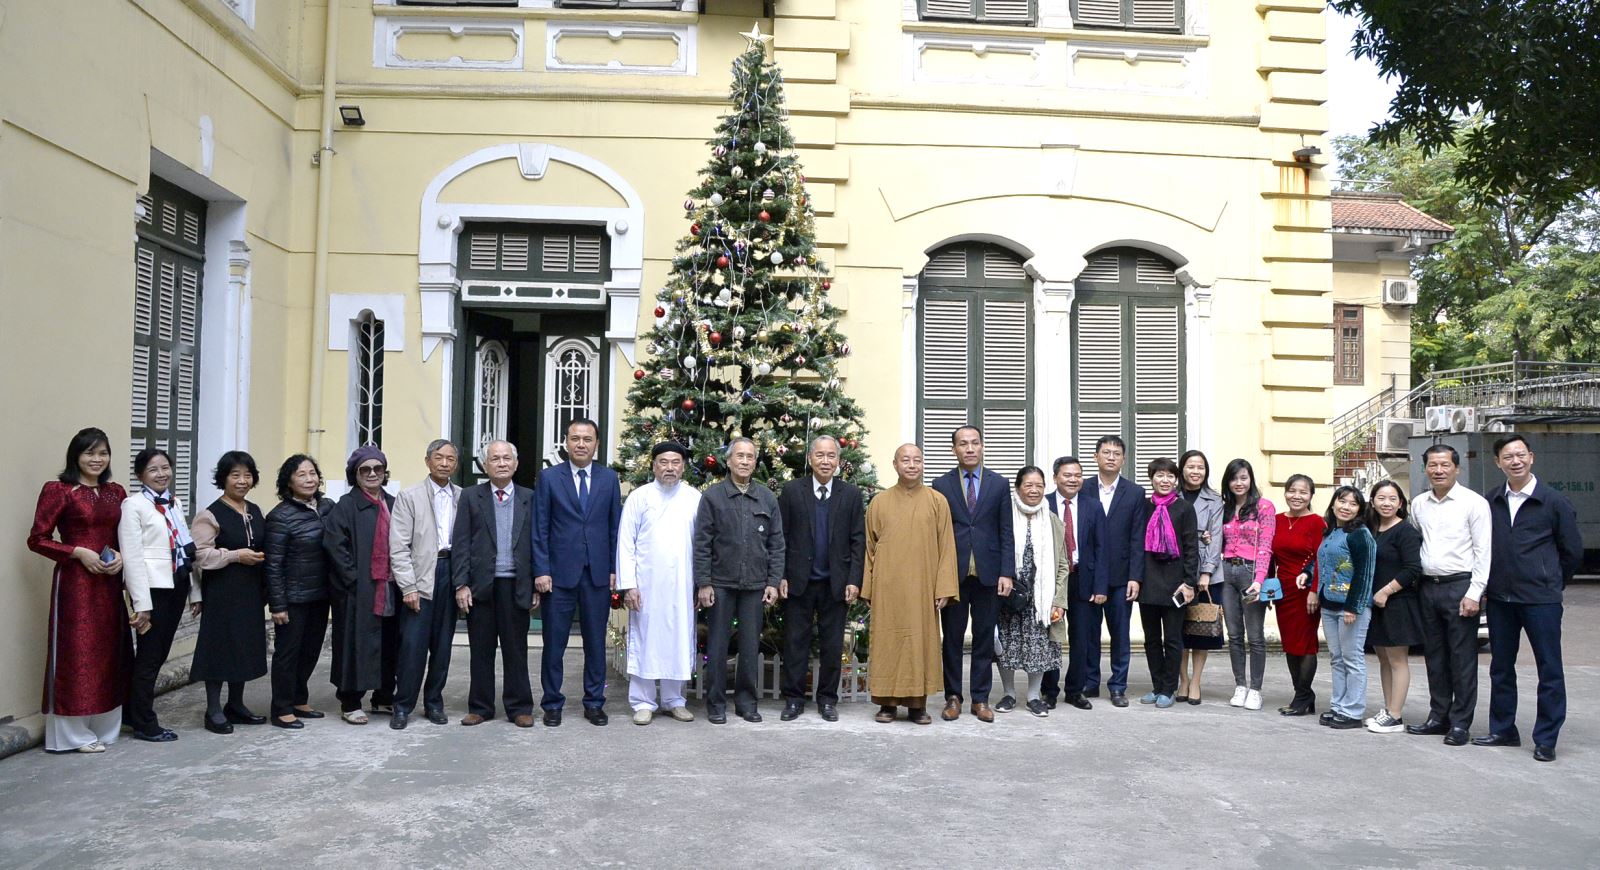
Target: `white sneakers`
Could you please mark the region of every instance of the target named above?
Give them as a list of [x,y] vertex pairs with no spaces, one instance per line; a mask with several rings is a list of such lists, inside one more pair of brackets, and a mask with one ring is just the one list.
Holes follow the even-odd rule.
[[1376,733],[1395,733],[1405,730],[1403,720],[1392,716],[1385,708],[1377,716],[1367,719],[1364,723],[1369,731]]
[[667,711],[670,716],[674,719],[681,722],[689,722],[694,720],[694,714],[683,706],[674,707]]
[[1247,692],[1243,705],[1246,710],[1259,711],[1262,707],[1262,700],[1260,691],[1252,689]]
[[[1229,703],[1233,707],[1244,707],[1249,691],[1246,686],[1237,686],[1235,691]],[[1259,710],[1259,697],[1257,707]]]
[[632,717],[633,723],[641,726],[650,724],[653,718],[653,711],[649,709],[640,709],[635,711]]

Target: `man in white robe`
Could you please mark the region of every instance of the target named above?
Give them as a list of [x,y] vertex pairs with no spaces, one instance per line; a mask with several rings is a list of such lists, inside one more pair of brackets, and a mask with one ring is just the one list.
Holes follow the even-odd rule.
[[617,564],[617,586],[629,611],[627,670],[630,678],[629,699],[635,724],[648,725],[659,707],[679,721],[693,721],[682,692],[685,684],[693,676],[696,658],[693,565],[693,529],[701,494],[682,480],[689,457],[687,449],[674,442],[662,442],[652,450],[653,482],[635,489],[626,499],[620,522]]

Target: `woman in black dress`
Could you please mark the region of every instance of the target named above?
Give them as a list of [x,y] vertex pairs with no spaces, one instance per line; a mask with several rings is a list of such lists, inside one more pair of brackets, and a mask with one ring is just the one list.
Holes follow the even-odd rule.
[[1367,638],[1378,658],[1385,705],[1378,715],[1365,720],[1368,730],[1377,733],[1395,733],[1404,730],[1402,714],[1410,679],[1408,659],[1409,647],[1423,642],[1422,613],[1415,585],[1421,578],[1420,552],[1422,541],[1420,530],[1407,521],[1407,498],[1393,480],[1383,480],[1370,489],[1368,527],[1375,532],[1377,548],[1372,614]]
[[[259,508],[245,497],[260,481],[254,458],[242,451],[228,451],[219,459],[213,482],[224,494],[196,517],[191,524],[201,576],[201,601],[193,606],[201,618],[190,678],[205,682],[207,697],[205,728],[217,734],[231,733],[233,724],[262,725],[267,719],[250,711],[244,702],[245,682],[267,674],[265,618],[265,520]],[[222,683],[228,683],[228,702],[221,704]]]

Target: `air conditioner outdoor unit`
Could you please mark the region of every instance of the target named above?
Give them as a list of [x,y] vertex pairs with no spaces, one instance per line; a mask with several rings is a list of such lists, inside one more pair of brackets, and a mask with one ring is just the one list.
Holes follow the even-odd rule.
[[1449,431],[1453,433],[1466,433],[1477,432],[1479,427],[1477,409],[1469,406],[1455,407],[1450,417]]
[[1381,455],[1405,455],[1408,451],[1408,439],[1421,433],[1422,421],[1402,418],[1380,418],[1377,423],[1375,452]]
[[1483,427],[1483,431],[1491,433],[1502,433],[1515,431],[1513,424],[1503,419],[1498,418],[1488,421]]
[[1425,430],[1429,433],[1449,432],[1453,412],[1457,410],[1457,406],[1442,406],[1427,407],[1425,414]]
[[1417,304],[1418,298],[1418,285],[1416,281],[1409,279],[1383,279],[1383,304],[1389,306],[1413,306]]

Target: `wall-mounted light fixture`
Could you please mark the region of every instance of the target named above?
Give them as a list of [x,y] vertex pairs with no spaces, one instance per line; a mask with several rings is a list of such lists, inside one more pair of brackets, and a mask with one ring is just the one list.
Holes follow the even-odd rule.
[[344,125],[348,127],[361,127],[365,125],[365,121],[360,107],[357,105],[341,105],[339,108],[339,114]]
[[1313,146],[1308,146],[1297,149],[1293,153],[1294,160],[1298,163],[1308,164],[1312,162],[1312,158],[1322,153],[1319,147]]

